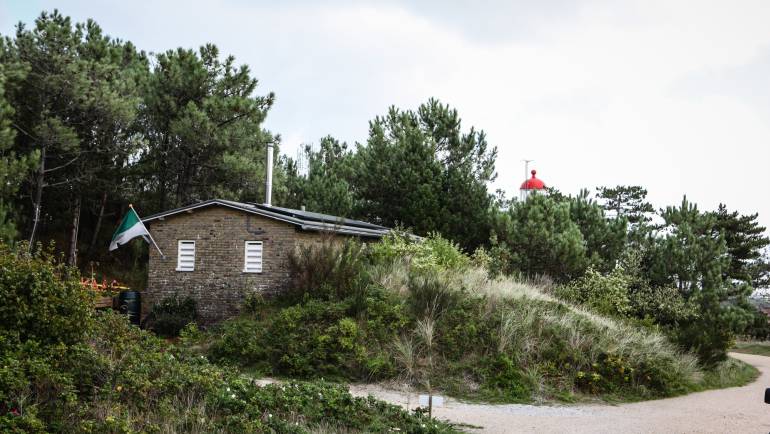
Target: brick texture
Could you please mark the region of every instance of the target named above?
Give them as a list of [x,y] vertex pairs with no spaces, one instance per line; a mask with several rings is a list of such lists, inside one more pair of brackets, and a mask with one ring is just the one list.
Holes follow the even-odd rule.
[[[286,259],[298,243],[322,242],[323,234],[298,230],[294,225],[222,207],[213,206],[175,215],[151,222],[148,228],[160,248],[165,253],[165,259],[154,249],[150,249],[147,290],[142,294],[142,306],[143,318],[150,310],[152,305],[165,298],[175,295],[182,297],[190,296],[198,302],[199,323],[208,325],[237,314],[247,293],[254,292],[269,296],[286,287],[290,278]],[[245,241],[263,241],[263,261],[261,273],[243,273]],[[188,272],[176,271],[178,240],[195,240],[195,270]]]

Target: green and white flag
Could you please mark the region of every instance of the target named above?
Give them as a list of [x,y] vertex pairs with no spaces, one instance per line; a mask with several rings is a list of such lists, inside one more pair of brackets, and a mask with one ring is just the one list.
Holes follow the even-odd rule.
[[124,217],[120,225],[115,232],[113,236],[109,247],[109,251],[112,251],[136,237],[141,236],[154,245],[155,245],[162,257],[162,253],[132,206],[129,206],[129,211]]

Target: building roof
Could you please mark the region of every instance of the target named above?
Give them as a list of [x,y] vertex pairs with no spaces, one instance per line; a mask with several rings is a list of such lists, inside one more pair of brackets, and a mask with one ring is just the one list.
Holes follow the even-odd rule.
[[366,222],[313,212],[252,203],[245,203],[219,199],[213,199],[155,214],[142,219],[145,224],[177,214],[211,206],[221,206],[252,214],[258,215],[292,224],[303,230],[310,231],[316,231],[331,232],[340,234],[379,238],[387,234],[391,229],[382,226]]
[[540,178],[536,178],[536,170],[531,171],[532,178],[528,179],[523,182],[520,188],[522,190],[541,190],[546,187],[544,183]]

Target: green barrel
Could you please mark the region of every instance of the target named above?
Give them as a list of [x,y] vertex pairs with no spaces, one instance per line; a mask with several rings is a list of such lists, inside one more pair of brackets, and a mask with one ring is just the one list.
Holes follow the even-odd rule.
[[140,324],[141,308],[141,303],[140,292],[136,291],[124,291],[119,294],[118,300],[119,309],[120,313],[127,315],[131,323],[138,326]]

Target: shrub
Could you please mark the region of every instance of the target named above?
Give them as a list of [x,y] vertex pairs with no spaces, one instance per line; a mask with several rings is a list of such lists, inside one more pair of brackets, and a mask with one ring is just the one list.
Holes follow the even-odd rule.
[[751,314],[751,319],[743,334],[752,339],[764,341],[770,339],[770,321],[767,315],[761,311],[756,306],[752,306],[748,309]]
[[450,361],[460,361],[469,354],[483,354],[494,351],[497,330],[499,329],[499,320],[497,315],[489,315],[487,308],[487,300],[482,297],[469,297],[467,293],[458,291],[458,298],[449,309],[445,310],[437,319],[438,346],[440,352],[444,358]]
[[[484,270],[469,268],[442,270],[436,267],[420,268],[401,260],[384,260],[373,245],[369,262],[363,262],[364,274],[374,276],[370,283],[339,301],[332,291],[323,300],[306,292],[298,303],[287,307],[283,302],[268,301],[247,317],[224,323],[213,335],[209,353],[214,360],[256,367],[267,374],[305,378],[326,378],[356,380],[392,379],[401,374],[406,381],[429,390],[440,389],[457,396],[512,402],[527,401],[533,396],[571,398],[574,391],[627,398],[645,398],[666,396],[695,388],[699,371],[693,357],[682,353],[657,331],[641,329],[628,321],[616,321],[554,299],[543,289],[506,277],[490,279]],[[619,316],[635,306],[629,298],[619,306],[614,297],[621,289],[625,295],[636,283],[625,267],[606,276],[592,271],[574,289],[592,305]]]
[[0,308],[0,329],[15,332],[20,341],[33,340],[43,344],[72,343],[81,342],[91,328],[94,309],[91,292],[80,285],[77,270],[68,267],[56,260],[52,253],[44,251],[32,254],[27,253],[28,247],[22,244],[14,248],[0,243]]
[[266,374],[279,375],[288,375],[301,378],[345,378],[355,380],[393,377],[394,371],[393,358],[384,346],[407,325],[408,320],[404,303],[397,297],[377,287],[369,287],[364,296],[362,308],[357,307],[353,297],[336,302],[308,298],[301,303],[287,307],[280,307],[280,302],[266,302],[258,315],[251,315],[226,321],[220,324],[211,332],[208,353],[214,361],[250,367]]
[[[16,281],[5,275],[0,278],[6,295],[15,294],[20,303],[41,302],[35,306],[24,306],[20,313],[35,312],[38,325],[31,324],[22,315],[14,320],[9,309],[3,310],[3,321],[0,325],[0,432],[263,432],[308,433],[330,428],[345,431],[381,432],[391,430],[420,433],[456,432],[451,426],[370,398],[354,398],[342,387],[316,383],[261,387],[254,385],[251,379],[210,364],[204,356],[168,344],[154,335],[129,324],[127,318],[112,312],[93,314],[91,304],[77,302],[87,299],[67,270],[48,258],[4,249],[0,257],[0,264]],[[361,333],[357,323],[335,311],[333,324],[323,331],[332,339],[331,355],[356,350]],[[187,327],[183,342],[199,341],[195,327]],[[315,305],[308,309],[321,318],[326,306]],[[29,330],[15,328],[17,324],[29,325]],[[175,301],[168,306],[186,305]],[[299,333],[301,323],[292,332]]]
[[626,316],[631,310],[630,302],[628,297],[629,287],[629,279],[621,269],[616,269],[612,273],[605,275],[589,268],[583,276],[571,282],[567,285],[557,290],[557,294],[562,298],[572,302],[585,304],[601,314],[616,316]]
[[449,425],[407,412],[398,407],[370,398],[355,398],[343,387],[322,382],[310,383],[294,383],[261,387],[254,385],[251,379],[210,364],[205,358],[192,355],[176,347],[167,347],[158,337],[130,325],[125,317],[109,312],[98,316],[95,327],[88,337],[88,344],[40,346],[33,343],[23,344],[0,340],[0,429],[4,432],[242,432],[275,432],[308,433],[330,426],[343,431],[381,432],[396,428],[400,431],[426,433],[455,432]]
[[310,300],[305,303],[283,309],[269,325],[266,333],[275,344],[269,346],[269,357],[277,373],[302,378],[309,378],[321,376],[332,377],[346,377],[360,373],[362,363],[365,359],[366,350],[363,344],[363,336],[354,320],[345,316],[347,306],[343,303],[336,303]]
[[632,291],[629,295],[630,306],[632,315],[637,318],[642,319],[650,318],[657,324],[664,326],[672,326],[689,321],[695,317],[697,313],[696,306],[686,301],[677,288],[671,287],[652,287],[648,285],[644,285]]
[[162,300],[153,306],[148,317],[147,321],[153,331],[157,334],[164,337],[176,337],[185,326],[196,321],[197,317],[197,303],[193,298],[189,297],[180,298],[179,296],[175,295]]
[[693,351],[698,357],[701,364],[707,367],[712,367],[727,359],[727,351],[734,342],[734,335],[733,330],[745,328],[746,323],[751,319],[751,314],[739,307],[724,305],[719,301],[721,297],[718,290],[711,288],[705,288],[690,297],[690,301],[698,308],[697,315],[688,321],[682,323],[672,330],[673,337],[681,347]]
[[217,325],[212,337],[212,342],[206,351],[213,361],[232,363],[237,365],[253,367],[260,371],[265,371],[269,372],[268,351],[265,338],[265,322],[249,318],[238,318],[226,321]]
[[341,300],[364,290],[368,283],[368,279],[364,272],[364,257],[362,244],[352,240],[339,241],[331,238],[326,238],[319,244],[307,244],[298,246],[288,259],[289,269],[292,275],[292,283],[285,295],[288,301],[295,303],[306,297],[327,300]]
[[530,400],[533,388],[519,366],[506,355],[496,355],[498,356],[482,359],[477,364],[476,374],[480,379],[482,386],[491,396],[509,402],[526,402]]
[[433,232],[427,237],[419,240],[415,239],[404,233],[398,233],[394,231],[390,233],[379,242],[370,246],[370,255],[376,263],[385,263],[392,262],[397,259],[408,258],[412,268],[422,271],[462,270],[468,267],[471,262],[470,258],[461,251],[458,245],[444,238],[440,234]]

